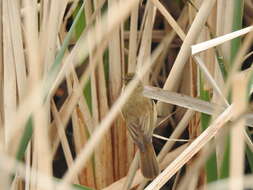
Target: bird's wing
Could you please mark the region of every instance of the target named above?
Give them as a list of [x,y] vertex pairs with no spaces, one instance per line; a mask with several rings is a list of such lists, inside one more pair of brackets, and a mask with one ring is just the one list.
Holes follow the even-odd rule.
[[134,141],[141,151],[144,151],[147,143],[152,141],[152,136],[154,127],[153,124],[153,110],[152,112],[148,112],[145,114],[143,114],[134,121],[128,123],[128,130],[130,135]]

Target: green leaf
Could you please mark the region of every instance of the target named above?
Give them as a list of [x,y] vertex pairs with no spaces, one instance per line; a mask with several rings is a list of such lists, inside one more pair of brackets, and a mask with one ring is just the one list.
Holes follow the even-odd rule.
[[[71,184],[72,188],[74,188],[76,190],[94,190],[90,188],[82,185],[76,184]],[[54,177],[54,179],[53,177],[54,181],[60,183],[61,181],[61,179]]]
[[[216,152],[213,152],[208,159],[205,165],[207,177],[207,182],[209,183],[217,180],[218,179],[217,168]],[[210,101],[210,95],[209,91],[205,90],[204,89],[204,85],[203,78],[201,75],[200,80],[200,97],[201,99],[206,101]],[[209,124],[210,124],[211,116],[206,114],[201,113],[201,127],[202,131],[203,131],[208,128]]]
[[253,153],[248,146],[247,144],[246,149],[246,155],[250,168],[252,174],[253,172]]
[[[234,1],[234,7],[233,28],[232,26],[233,31],[234,31],[238,30],[242,28],[243,14],[244,0],[239,0],[241,1],[235,0]],[[231,63],[233,62],[241,46],[241,37],[240,37],[233,39],[231,42]]]
[[217,165],[216,152],[214,151],[210,156],[206,163],[206,166],[205,166],[207,173],[207,182],[209,183],[217,180],[218,178],[217,169]]
[[228,136],[226,140],[226,145],[223,159],[221,169],[221,173],[219,178],[221,179],[228,178],[229,176],[230,166],[229,168],[230,158],[230,152],[231,148],[230,141],[230,137]]
[[79,16],[78,13],[78,12],[80,9],[82,7],[80,3],[79,4],[74,12],[73,16],[74,16],[75,19],[77,16],[77,20],[76,23],[77,21],[75,28],[75,35],[76,39],[79,39],[82,33],[86,26],[85,12],[83,10]]
[[87,104],[92,115],[92,103],[91,88],[91,83],[90,78],[84,88],[83,93],[85,98],[87,102]]
[[24,156],[29,142],[32,136],[33,130],[33,124],[32,117],[30,117],[27,122],[25,128],[24,132],[21,139],[18,150],[16,154],[16,158],[19,162],[20,161],[22,160]]
[[92,189],[78,184],[73,184],[72,186],[77,190],[92,190]]

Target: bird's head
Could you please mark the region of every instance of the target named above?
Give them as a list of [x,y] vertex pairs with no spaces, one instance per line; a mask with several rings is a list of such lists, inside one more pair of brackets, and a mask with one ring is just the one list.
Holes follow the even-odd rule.
[[123,81],[125,85],[129,84],[132,79],[134,78],[135,74],[136,73],[128,73],[128,75],[127,73],[123,79]]
[[[128,75],[127,73],[123,79],[124,85],[127,86],[133,79],[135,77],[135,73],[128,73]],[[141,81],[139,81],[138,84],[135,89],[137,89],[134,91],[138,92],[141,91],[142,92],[144,87]]]

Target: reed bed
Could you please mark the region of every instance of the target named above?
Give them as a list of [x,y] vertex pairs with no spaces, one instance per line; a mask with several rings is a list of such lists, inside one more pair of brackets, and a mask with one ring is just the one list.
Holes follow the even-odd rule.
[[[105,189],[103,190],[134,189],[141,190],[170,189],[175,190],[228,189],[241,190],[245,188],[252,188],[253,158],[252,128],[253,124],[252,91],[253,71],[252,73],[253,5],[252,0],[179,0],[175,1],[157,0],[53,0],[1,0],[0,5],[0,78],[0,189],[25,190],[81,189],[86,190]],[[136,147],[129,137],[121,109],[140,80],[146,85],[142,95],[155,101],[158,113],[158,120],[153,139],[153,143],[162,172],[153,180],[146,180],[140,172],[138,162],[139,157]],[[137,74],[134,80],[122,91],[124,75],[133,72]]]

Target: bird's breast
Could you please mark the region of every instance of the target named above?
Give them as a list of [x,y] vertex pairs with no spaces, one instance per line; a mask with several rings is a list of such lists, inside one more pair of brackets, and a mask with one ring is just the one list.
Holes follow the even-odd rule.
[[123,115],[126,120],[130,122],[137,119],[138,118],[144,116],[142,115],[146,115],[152,111],[152,104],[151,100],[148,99],[144,97],[133,97],[135,98],[130,98],[126,103],[122,110]]

